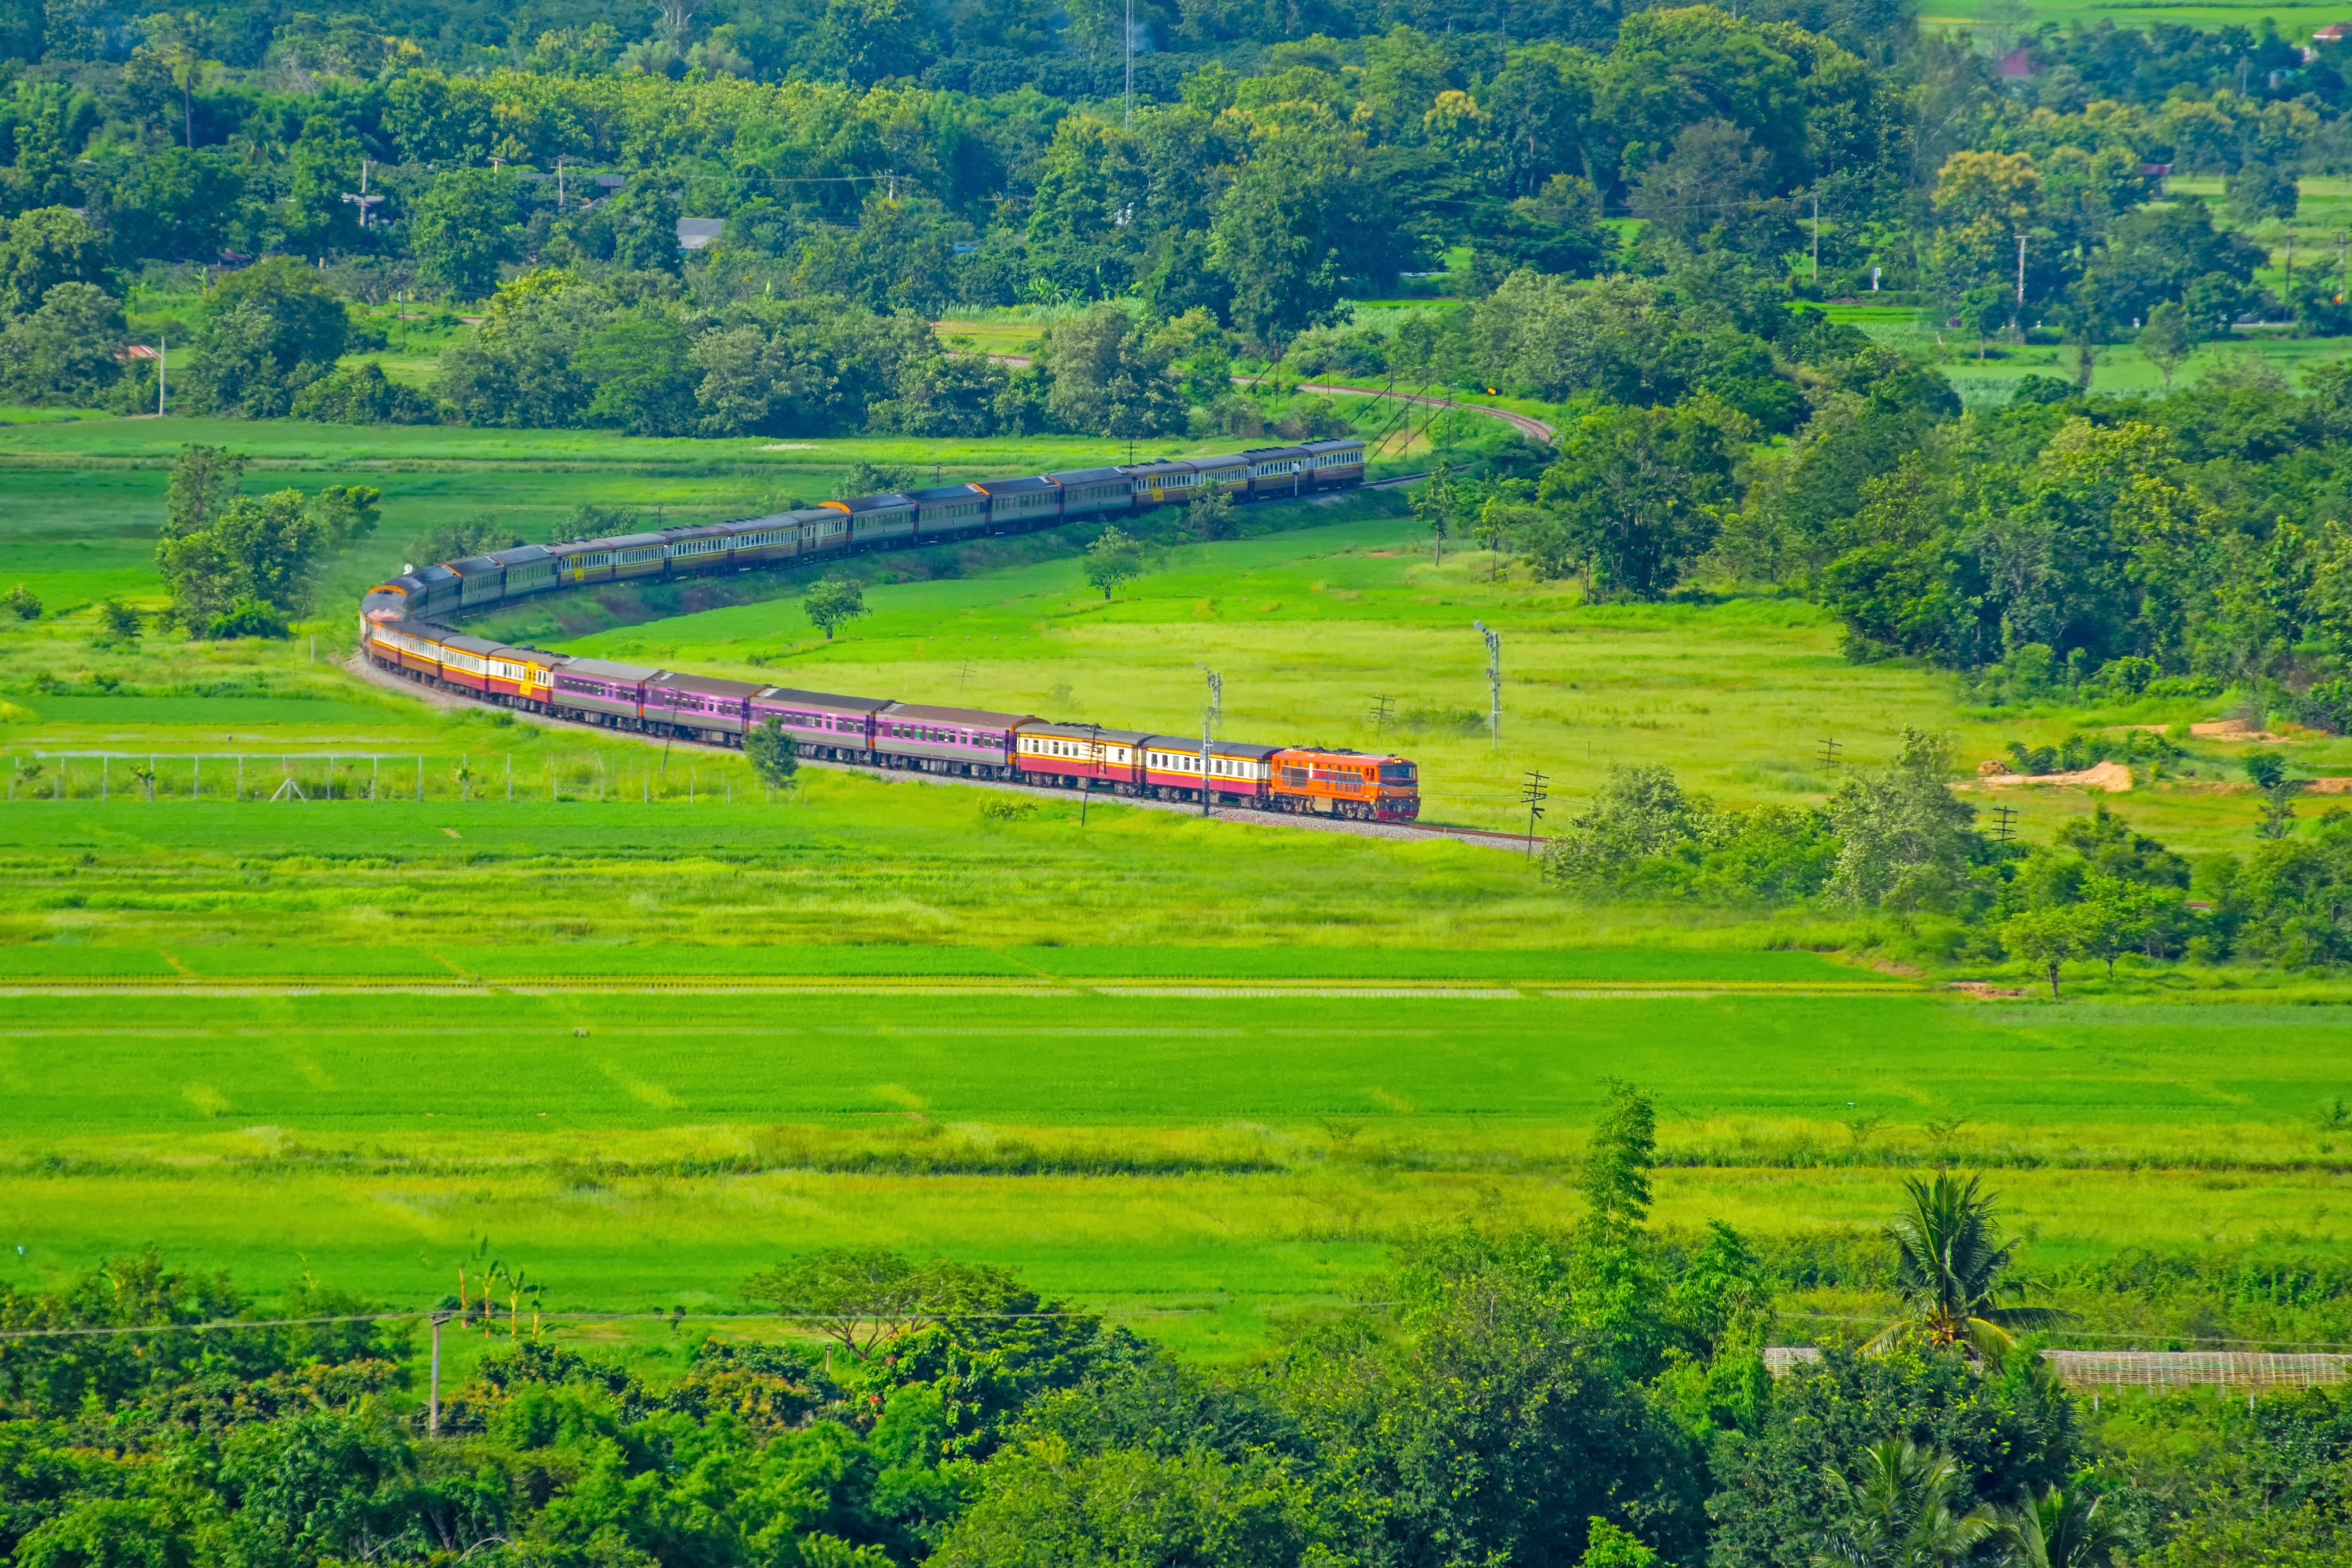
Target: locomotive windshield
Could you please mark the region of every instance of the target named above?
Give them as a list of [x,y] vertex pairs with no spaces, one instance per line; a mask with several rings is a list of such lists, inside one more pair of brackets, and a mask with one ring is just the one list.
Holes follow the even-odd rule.
[[1416,781],[1416,769],[1414,764],[1408,763],[1383,763],[1380,768],[1380,779],[1382,784],[1408,784]]

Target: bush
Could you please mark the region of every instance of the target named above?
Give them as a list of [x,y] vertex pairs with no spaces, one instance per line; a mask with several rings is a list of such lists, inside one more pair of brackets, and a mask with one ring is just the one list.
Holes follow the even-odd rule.
[[141,636],[143,625],[142,616],[135,608],[119,600],[110,599],[100,603],[97,611],[103,637],[110,641],[127,643],[134,641]]
[[2152,731],[2134,730],[2116,735],[2071,733],[2056,746],[2028,747],[2021,742],[2011,741],[2006,749],[2017,773],[2036,776],[2080,772],[2108,760],[2121,761],[2135,767],[2156,768],[2182,753],[2164,734]]
[[746,732],[743,748],[747,760],[759,778],[770,787],[779,787],[790,782],[796,774],[798,764],[797,748],[794,740],[783,731],[781,721],[772,717],[758,728]]
[[1544,853],[1543,870],[1547,879],[1568,888],[1627,894],[1674,895],[1725,903],[1784,903],[1811,897],[1822,891],[1837,861],[1840,847],[1824,813],[1769,807],[1748,811],[1721,811],[1705,797],[1685,795],[1670,769],[1652,765],[1614,768],[1591,804]]
[[238,600],[225,613],[211,617],[205,628],[205,637],[215,640],[242,637],[283,639],[291,634],[285,614],[278,607],[263,599],[247,597]]
[[440,422],[441,406],[429,395],[389,380],[378,361],[370,361],[341,369],[305,388],[292,404],[291,417],[319,422],[355,425],[425,425]]
[[42,601],[21,582],[10,591],[6,598],[6,607],[22,621],[37,621],[41,617],[44,608]]
[[2333,735],[2352,734],[2352,680],[2339,679],[2316,685],[2303,694],[2284,693],[2271,703],[2273,713],[2284,720]]

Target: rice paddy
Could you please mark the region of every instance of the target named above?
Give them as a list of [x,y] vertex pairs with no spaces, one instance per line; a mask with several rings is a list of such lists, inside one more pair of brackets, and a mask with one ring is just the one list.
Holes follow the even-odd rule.
[[[288,644],[106,646],[81,612],[0,629],[0,1280],[37,1283],[146,1243],[267,1294],[303,1271],[401,1303],[428,1302],[486,1236],[572,1310],[725,1310],[741,1276],[785,1253],[828,1242],[877,1243],[1008,1264],[1203,1355],[1238,1352],[1275,1317],[1340,1297],[1402,1237],[1433,1224],[1571,1221],[1582,1135],[1608,1075],[1649,1085],[1664,1110],[1659,1218],[1677,1226],[1721,1216],[1767,1237],[1874,1223],[1906,1172],[1937,1159],[1990,1166],[2043,1263],[2140,1246],[2341,1245],[2352,1143],[2323,1109],[2352,1095],[2351,997],[2335,981],[2195,972],[2077,975],[2068,1004],[1958,997],[1929,975],[1841,959],[1874,931],[1832,913],[1574,905],[1541,886],[1525,857],[1452,841],[1398,843],[813,769],[771,792],[731,756],[437,710],[345,672],[351,631],[339,612]],[[1431,543],[1393,497],[1363,495],[1241,541],[1176,545],[1106,602],[1052,540],[1028,558],[877,562],[868,616],[824,640],[778,580],[708,608],[628,593],[524,607],[493,627],[581,651],[807,686],[1185,730],[1200,721],[1202,663],[1224,674],[1223,735],[1396,748],[1423,762],[1433,818],[1523,826],[1518,787],[1540,771],[1560,823],[1615,762],[1663,761],[1727,804],[1809,804],[1889,752],[1903,724],[1955,730],[1970,757],[2093,723],[2209,719],[2195,701],[2099,715],[1978,711],[1942,677],[1843,661],[1832,625],[1794,600],[1602,609]],[[530,488],[751,485],[757,477],[539,453],[544,470],[441,455],[413,468],[250,426],[238,443],[288,464],[443,488],[389,498],[383,536],[338,570],[353,578],[427,518]],[[0,581],[26,574],[81,512],[121,523],[114,581],[141,595],[155,443],[110,466],[45,467],[0,501]],[[2228,742],[2198,742],[2178,784],[2116,798],[2117,810],[2193,850],[2244,847],[2254,816]],[[1494,742],[1476,617],[1504,630],[1505,727]],[[2029,837],[2091,804],[2053,790],[2020,801]],[[2341,743],[2300,742],[2298,772],[2352,773]],[[866,447],[806,454],[812,474]]]

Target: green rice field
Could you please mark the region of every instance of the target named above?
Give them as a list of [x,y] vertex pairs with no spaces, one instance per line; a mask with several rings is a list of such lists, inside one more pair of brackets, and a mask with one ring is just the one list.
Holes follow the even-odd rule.
[[[291,644],[104,646],[86,608],[0,629],[0,1281],[51,1283],[105,1255],[150,1244],[268,1295],[304,1272],[404,1305],[430,1302],[486,1237],[570,1312],[724,1311],[746,1273],[797,1248],[865,1242],[1006,1264],[1201,1355],[1240,1353],[1279,1315],[1342,1299],[1397,1239],[1435,1224],[1571,1222],[1584,1131],[1610,1075],[1648,1085],[1663,1110],[1659,1218],[1793,1237],[1874,1224],[1906,1172],[1937,1159],[1988,1166],[2041,1262],[2103,1256],[2123,1247],[2334,1247],[2346,1238],[2352,1144],[2321,1109],[2352,1094],[2352,988],[2231,972],[2083,969],[2053,1006],[2019,973],[1979,995],[1869,954],[1895,930],[1811,913],[1572,904],[1541,885],[1524,854],[1444,839],[1400,842],[814,769],[770,792],[734,756],[443,710],[350,673],[349,601],[334,585]],[[865,618],[829,642],[808,626],[783,576],[707,606],[629,591],[524,606],[488,629],[583,652],[806,686],[1181,730],[1200,721],[1204,663],[1224,675],[1223,735],[1398,749],[1423,763],[1431,818],[1521,827],[1520,786],[1542,773],[1554,825],[1573,815],[1612,763],[1663,761],[1725,803],[1815,803],[1913,724],[1954,730],[1970,758],[2089,724],[2210,719],[2194,700],[2091,715],[1971,710],[1942,677],[1843,660],[1832,625],[1795,600],[1596,608],[1466,551],[1438,559],[1395,495],[1370,494],[1253,520],[1250,538],[1171,547],[1108,601],[1082,583],[1066,539],[1022,555],[877,560]],[[350,475],[386,488],[384,530],[335,571],[355,583],[435,519],[520,497],[698,495],[714,510],[759,485],[815,489],[876,444],[829,443],[790,453],[422,431],[367,452],[353,432],[222,431],[256,455],[257,486]],[[143,557],[170,442],[121,422],[0,430],[0,581],[34,580],[84,518],[112,527],[112,564],[39,577],[154,597]],[[2111,801],[2126,817],[2196,853],[2246,846],[2256,812],[2228,742],[2196,742],[2176,779]],[[2079,792],[2037,790],[2014,801],[2029,839],[2092,807]],[[1506,716],[1494,743],[1476,618],[1503,630]],[[2296,742],[2298,773],[2352,776],[2345,742]],[[960,453],[977,472],[1063,461],[1042,446]]]

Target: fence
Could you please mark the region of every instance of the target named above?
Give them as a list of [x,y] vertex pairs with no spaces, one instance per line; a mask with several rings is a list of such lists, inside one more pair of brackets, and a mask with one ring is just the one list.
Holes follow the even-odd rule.
[[[2281,1353],[2211,1351],[2163,1352],[2049,1350],[2042,1352],[2059,1380],[2079,1390],[2140,1389],[2158,1391],[2199,1387],[2221,1387],[2250,1392],[2338,1384],[2352,1381],[2352,1355],[2338,1353]],[[1769,1372],[1777,1376],[1821,1361],[1822,1352],[1815,1347],[1770,1347],[1762,1353]]]
[[508,753],[441,755],[362,752],[150,753],[35,751],[0,760],[8,802],[95,800],[256,802],[618,803],[731,804],[737,798],[773,798],[752,779],[747,765],[697,754],[688,758],[650,757],[638,765],[616,767],[603,757],[517,756]]

